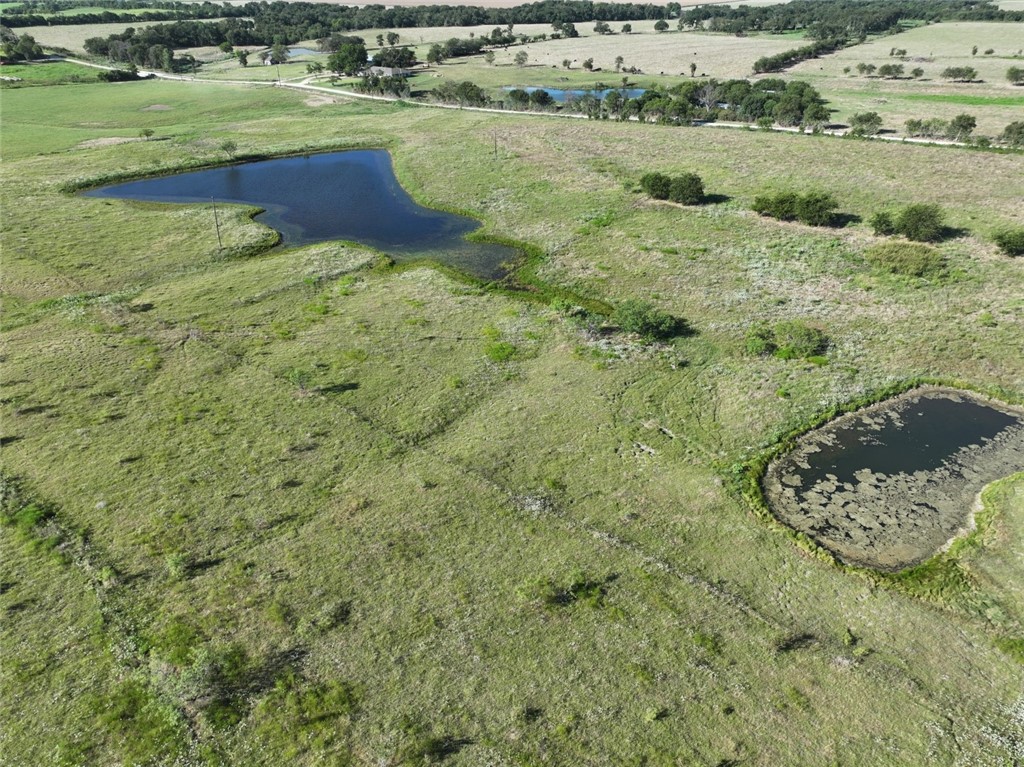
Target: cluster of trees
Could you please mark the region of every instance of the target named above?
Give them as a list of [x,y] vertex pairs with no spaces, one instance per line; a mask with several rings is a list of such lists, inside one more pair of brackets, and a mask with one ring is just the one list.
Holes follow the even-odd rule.
[[485,91],[474,83],[467,81],[457,83],[452,81],[444,81],[433,90],[432,95],[435,100],[445,103],[452,103],[464,106],[485,106],[491,102]]
[[411,91],[407,78],[403,77],[382,76],[367,74],[362,77],[361,81],[354,86],[355,90],[362,93],[403,98],[410,97]]
[[850,134],[858,136],[866,136],[875,135],[881,130],[882,124],[882,118],[878,113],[874,112],[853,114],[850,119]]
[[1024,85],[1024,68],[1018,67],[1010,67],[1007,71],[1006,75],[1007,79],[1011,84],[1018,85]]
[[785,221],[798,220],[811,226],[834,226],[837,222],[836,210],[839,205],[831,194],[814,191],[803,194],[787,191],[774,194],[757,195],[751,208],[759,214]]
[[[620,91],[612,90],[606,96],[602,105],[604,112],[611,117],[625,120],[635,117],[648,122],[677,123],[690,123],[696,120],[709,121],[720,119],[748,122],[775,122],[787,126],[825,124],[830,114],[819,93],[806,82],[765,79],[752,83],[746,80],[717,81],[712,79],[687,81],[666,89],[652,88],[635,98],[626,98]],[[575,106],[587,112],[587,101],[581,99]]]
[[[870,77],[876,75],[884,79],[898,79],[904,77],[905,68],[903,64],[887,64],[879,66],[861,62],[856,65],[856,70],[859,74]],[[910,71],[910,77],[917,79],[921,78],[924,74],[924,70],[918,66]],[[845,68],[843,72],[848,72],[850,68]]]
[[1015,121],[1006,126],[999,138],[999,141],[1013,148],[1024,148],[1024,121]]
[[846,45],[847,40],[844,36],[816,41],[810,45],[790,50],[771,56],[763,57],[754,62],[753,68],[755,73],[761,73],[778,72],[805,60],[815,58],[832,53]]
[[976,118],[967,114],[961,114],[948,121],[936,118],[923,120],[913,119],[905,121],[905,131],[907,135],[912,137],[943,138],[959,141],[964,141],[969,138],[976,126]]
[[804,29],[812,39],[861,39],[867,35],[899,31],[901,22],[927,20],[1024,21],[1024,12],[1000,10],[992,0],[835,0],[802,0],[773,6],[722,6],[710,4],[689,9],[679,15],[678,28],[702,28],[712,31],[738,33],[753,31],[781,32]]
[[534,89],[530,91],[523,89],[516,88],[507,92],[505,98],[505,105],[514,109],[519,110],[536,109],[541,110],[548,109],[554,106],[555,102],[552,96],[546,90],[540,89]]
[[973,82],[977,77],[977,70],[971,67],[948,67],[942,71],[941,76],[944,79],[948,79],[957,82]]
[[428,51],[426,58],[427,62],[433,64],[440,64],[446,59],[476,55],[485,47],[492,44],[492,39],[485,37],[467,39],[451,38],[443,44],[433,44]]
[[704,192],[703,183],[700,177],[693,173],[685,173],[674,177],[655,172],[645,174],[640,180],[640,185],[644,192],[655,199],[666,200],[687,205],[695,205],[704,202]]
[[17,36],[8,29],[0,27],[0,59],[7,61],[22,61],[38,59],[43,56],[42,49],[33,37],[27,34]]
[[354,38],[353,41],[341,44],[328,58],[327,68],[338,75],[353,75],[364,69],[368,59],[366,47],[361,41],[356,42],[360,38]]
[[112,34],[107,37],[92,37],[84,41],[85,51],[96,56],[104,56],[113,61],[130,61],[141,66],[144,50],[157,45],[172,49],[207,46],[220,46],[223,42],[235,46],[243,45],[254,46],[270,46],[276,42],[285,43],[291,42],[281,36],[264,39],[256,34],[254,23],[248,19],[227,19],[217,22],[182,21],[171,24],[160,24],[140,29],[129,27],[122,32]]

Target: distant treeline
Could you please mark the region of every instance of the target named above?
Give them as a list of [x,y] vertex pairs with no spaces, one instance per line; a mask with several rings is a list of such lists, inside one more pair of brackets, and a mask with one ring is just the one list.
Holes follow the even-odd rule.
[[712,5],[699,6],[681,13],[678,23],[680,29],[699,28],[717,32],[740,33],[755,31],[779,32],[805,30],[810,38],[819,40],[836,39],[858,39],[870,34],[899,30],[901,22],[965,20],[978,21],[1024,21],[1024,12],[1000,10],[991,0],[798,0],[780,5],[764,6],[745,5],[736,7]]
[[[3,25],[12,28],[31,26],[96,24],[101,23],[133,23],[246,16],[246,12],[240,6],[221,5],[209,2],[190,3],[136,0],[51,0],[41,3],[27,3],[22,6],[5,10],[2,16]],[[98,13],[93,11],[56,17],[51,14],[70,11],[82,6],[109,9]],[[138,12],[145,7],[146,12]]]
[[[303,40],[328,38],[332,33],[369,28],[397,29],[432,26],[489,25],[508,28],[517,24],[549,24],[557,26],[596,21],[678,18],[680,28],[702,28],[739,34],[760,30],[776,32],[804,29],[813,40],[855,40],[864,35],[899,29],[902,21],[943,19],[1024,20],[1024,12],[1001,11],[988,0],[804,0],[773,6],[706,6],[683,11],[677,2],[660,5],[625,3],[595,3],[584,0],[547,0],[508,8],[455,7],[445,5],[385,8],[382,4],[359,7],[303,2],[248,3],[244,5],[158,3],[152,6],[179,19],[173,25],[155,25],[150,43],[174,48],[218,44],[269,46],[275,42],[289,44]],[[4,12],[6,26],[43,25],[54,22],[33,14]],[[115,8],[141,8],[145,0],[117,2],[96,0],[95,6]],[[153,15],[132,14],[111,20],[134,22],[157,20]],[[226,20],[211,25],[189,19],[219,18]],[[34,10],[61,4],[54,2],[25,6]],[[60,17],[62,24],[81,17]]]
[[753,68],[755,73],[779,72],[802,61],[832,53],[846,45],[846,39],[818,40],[811,45],[789,50],[775,55],[761,58],[754,63]]

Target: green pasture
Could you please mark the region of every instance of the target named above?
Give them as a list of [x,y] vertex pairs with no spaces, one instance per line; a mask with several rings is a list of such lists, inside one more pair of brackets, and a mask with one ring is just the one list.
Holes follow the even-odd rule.
[[[822,410],[912,377],[944,377],[1024,397],[1024,263],[1000,255],[988,239],[997,228],[1021,224],[1022,156],[761,132],[487,114],[350,100],[313,106],[312,94],[254,85],[153,81],[5,90],[2,126],[2,454],[5,526],[0,527],[0,750],[8,764],[277,764],[1010,765],[1023,748],[1019,537],[1023,509],[1020,474],[983,497],[993,521],[954,589],[905,594],[815,560],[757,519],[737,491],[744,463]],[[211,205],[152,205],[68,194],[69,186],[226,162],[225,140],[243,157],[374,146],[390,149],[398,179],[420,204],[474,212],[484,232],[538,248],[538,279],[608,303],[641,297],[688,321],[694,333],[654,347],[557,307],[486,289],[426,267],[392,269],[383,256],[347,242],[259,252],[271,234],[242,206],[218,206],[225,248],[219,249]],[[864,260],[873,212],[933,201],[960,232],[939,246],[950,268],[934,282],[879,273]],[[804,319],[828,334],[827,364],[747,356],[743,338],[753,322]],[[843,229],[817,229],[759,218],[749,206],[765,190],[830,190],[852,222]],[[696,208],[651,201],[637,190],[641,174],[697,172],[714,200]]]

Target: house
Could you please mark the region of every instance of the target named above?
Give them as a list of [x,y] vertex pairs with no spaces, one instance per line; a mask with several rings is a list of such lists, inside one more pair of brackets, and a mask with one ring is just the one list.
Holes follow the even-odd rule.
[[366,70],[366,74],[371,75],[375,75],[381,77],[408,77],[411,73],[411,71],[407,69],[395,67],[371,66]]

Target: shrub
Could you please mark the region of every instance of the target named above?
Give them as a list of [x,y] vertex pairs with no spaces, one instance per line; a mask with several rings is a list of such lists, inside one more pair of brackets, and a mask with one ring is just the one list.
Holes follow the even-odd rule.
[[671,201],[689,205],[698,204],[703,201],[704,193],[702,181],[695,173],[685,173],[680,176],[671,179],[668,197]]
[[640,181],[641,189],[650,196],[655,199],[663,200],[668,199],[671,191],[672,178],[662,173],[648,173],[643,176]]
[[800,196],[791,192],[784,192],[774,195],[763,195],[755,197],[753,205],[753,210],[761,215],[772,217],[784,221],[796,220],[797,216],[797,208]]
[[814,226],[831,226],[835,220],[834,210],[839,206],[837,202],[829,193],[817,192],[811,192],[800,198],[797,203],[797,217],[806,224]]
[[823,350],[827,344],[827,339],[822,331],[800,320],[790,320],[777,323],[774,328],[774,339],[776,346],[775,355],[783,359],[791,359],[803,357],[809,357]]
[[1024,256],[1024,228],[1019,228],[1015,229],[1008,229],[1000,231],[993,235],[993,240],[1000,249],[1006,254],[1010,256]]
[[896,242],[887,242],[872,247],[865,251],[865,259],[875,266],[891,273],[914,277],[933,278],[939,277],[944,273],[946,265],[944,257],[934,248],[916,243]]
[[914,204],[906,207],[897,217],[895,221],[896,231],[909,239],[921,242],[933,242],[941,239],[944,232],[943,214],[939,206],[932,204]]
[[871,217],[870,222],[875,235],[884,236],[894,235],[896,232],[896,226],[892,215],[887,212],[880,212],[875,214]]
[[503,362],[511,360],[515,355],[517,351],[516,347],[508,342],[496,341],[489,344],[485,347],[485,354],[492,362]]
[[851,134],[861,136],[875,135],[879,132],[882,126],[882,117],[876,112],[868,112],[851,115],[850,122]]
[[799,220],[809,225],[818,226],[829,226],[835,223],[835,210],[838,206],[837,201],[830,194],[822,192],[812,192],[802,195],[792,192],[783,192],[773,195],[762,195],[755,197],[752,208],[757,213],[784,221]]
[[648,340],[665,339],[681,334],[685,329],[685,322],[657,308],[648,302],[635,299],[629,299],[618,305],[611,316],[612,321],[623,331],[635,333]]
[[745,346],[748,354],[759,356],[774,354],[782,359],[809,358],[825,349],[829,341],[822,331],[800,320],[788,320],[777,323],[771,327],[764,323],[756,323],[747,332]]

